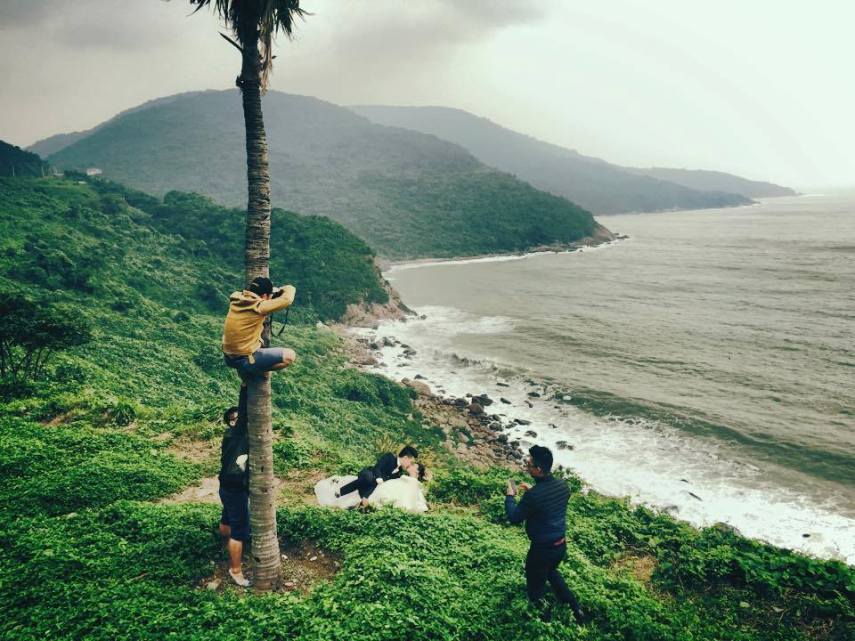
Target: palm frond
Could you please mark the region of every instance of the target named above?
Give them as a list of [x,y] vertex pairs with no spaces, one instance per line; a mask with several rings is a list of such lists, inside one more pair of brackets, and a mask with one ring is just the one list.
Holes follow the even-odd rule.
[[247,39],[257,38],[260,61],[260,77],[262,90],[266,88],[273,65],[273,42],[277,34],[282,33],[288,38],[292,38],[297,17],[302,19],[311,14],[300,8],[300,0],[189,0],[190,5],[195,5],[194,13],[208,7],[228,26],[242,50],[246,52]]

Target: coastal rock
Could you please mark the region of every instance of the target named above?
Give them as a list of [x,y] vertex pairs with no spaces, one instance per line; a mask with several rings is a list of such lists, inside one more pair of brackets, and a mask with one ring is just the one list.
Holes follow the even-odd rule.
[[500,400],[501,403],[506,404],[511,404],[511,401],[503,397],[501,397]]
[[458,398],[453,400],[453,405],[459,408],[464,408],[468,407],[469,403],[468,399],[462,398]]
[[502,387],[508,387],[511,386],[507,383],[499,381],[497,381],[496,384],[497,386]]
[[468,407],[469,413],[476,416],[482,415],[484,412],[484,408],[480,404],[476,402],[472,402]]
[[528,396],[532,398],[540,398],[541,396],[541,394],[537,392],[533,391],[532,391],[528,393]]
[[531,424],[531,420],[517,418],[515,420],[514,418],[514,423],[518,424],[519,425],[526,426]]
[[401,383],[417,392],[421,396],[432,397],[433,394],[430,388],[427,384],[420,381],[413,380],[407,379],[403,379]]
[[711,527],[720,532],[732,534],[738,536],[743,536],[741,532],[735,527],[723,522],[717,522]]
[[525,432],[525,436],[531,438],[536,438],[538,433],[533,430],[529,430]]
[[556,444],[557,449],[562,450],[574,450],[574,446],[570,444],[566,441],[562,440],[563,441],[558,441]]
[[526,400],[525,402],[526,404],[529,408],[533,408],[533,404],[530,401]]
[[473,401],[478,402],[481,406],[486,407],[491,405],[494,401],[486,394],[480,394],[472,397]]

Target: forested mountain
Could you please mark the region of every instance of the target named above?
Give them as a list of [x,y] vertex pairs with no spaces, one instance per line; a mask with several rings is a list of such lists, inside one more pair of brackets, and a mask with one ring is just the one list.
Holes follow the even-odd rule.
[[679,184],[692,189],[705,190],[716,190],[739,194],[748,198],[760,198],[798,195],[796,191],[790,188],[768,182],[751,180],[724,172],[704,170],[693,170],[673,168],[651,167],[653,168],[627,168],[628,171]]
[[[567,244],[603,232],[589,212],[562,198],[540,191],[508,174],[487,167],[459,146],[420,133],[377,125],[349,110],[314,98],[271,92],[265,97],[264,110],[270,154],[272,196],[274,205],[307,214],[322,214],[345,225],[385,257],[466,256],[497,252],[522,251],[539,246]],[[114,118],[49,157],[60,168],[99,167],[104,176],[159,195],[175,189],[203,193],[228,206],[244,205],[246,191],[244,127],[239,94],[236,90],[186,94],[153,101]]]
[[36,154],[23,150],[18,147],[0,140],[0,176],[10,176],[14,177],[29,176],[42,176],[48,172],[48,165]]
[[433,135],[464,147],[483,163],[510,173],[538,188],[566,198],[597,214],[723,207],[750,204],[750,197],[714,186],[696,188],[657,176],[648,175],[521,134],[465,111],[443,107],[354,106],[351,110],[379,124],[398,127]]

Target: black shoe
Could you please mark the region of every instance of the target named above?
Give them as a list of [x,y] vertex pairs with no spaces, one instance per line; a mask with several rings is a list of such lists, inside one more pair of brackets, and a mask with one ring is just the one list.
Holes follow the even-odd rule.
[[574,606],[576,607],[572,607],[573,614],[577,624],[582,625],[587,623],[588,619],[587,614],[578,606]]
[[553,617],[553,611],[551,607],[548,607],[541,613],[540,618],[542,622],[548,623],[552,621]]

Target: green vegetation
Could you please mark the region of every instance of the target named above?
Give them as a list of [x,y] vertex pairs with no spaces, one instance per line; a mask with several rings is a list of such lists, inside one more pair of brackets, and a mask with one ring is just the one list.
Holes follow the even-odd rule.
[[0,291],[0,380],[13,390],[42,375],[50,359],[56,352],[86,343],[91,339],[91,330],[86,323],[71,315],[69,310],[46,302],[36,303],[23,295]]
[[[264,99],[265,124],[269,141],[272,203],[303,213],[320,214],[342,223],[386,258],[444,257],[524,250],[544,244],[566,244],[592,234],[597,226],[590,213],[562,198],[541,192],[512,176],[487,167],[456,145],[415,132],[376,125],[344,108],[312,98],[269,92]],[[112,179],[161,196],[175,189],[202,193],[228,206],[244,205],[246,196],[246,174],[233,168],[245,166],[245,144],[241,100],[237,91],[207,92],[176,95],[121,114],[50,156],[51,163],[68,170],[96,166]]]
[[[130,318],[143,312],[140,296],[169,301],[169,319],[180,324],[183,315],[226,310],[228,294],[242,286],[244,215],[241,211],[223,208],[198,195],[171,192],[162,200],[117,184],[73,174],[71,179],[0,179],[0,288],[4,277],[57,292],[52,299],[73,301],[82,293],[95,295],[99,300],[97,307],[109,306]],[[273,210],[271,274],[276,281],[294,283],[298,291],[294,318],[306,321],[338,319],[349,303],[384,303],[388,300],[370,248],[342,227],[326,218]],[[91,309],[86,315],[98,315],[98,309]]]
[[[582,492],[580,480],[571,477],[569,556],[562,569],[593,621],[580,628],[560,609],[552,623],[542,623],[525,599],[522,565],[527,543],[522,530],[502,523],[502,493],[507,469],[469,470],[441,448],[442,432],[426,423],[412,403],[412,392],[377,376],[349,369],[338,337],[332,331],[307,325],[290,326],[281,339],[299,353],[298,362],[273,378],[276,473],[286,479],[277,523],[285,545],[309,542],[341,556],[342,568],[309,591],[258,595],[231,587],[219,592],[204,589],[222,555],[217,535],[218,505],[168,503],[159,500],[217,473],[221,410],[235,402],[238,382],[218,358],[222,312],[192,298],[191,277],[219,266],[208,254],[190,251],[194,241],[159,231],[154,200],[145,210],[130,192],[118,198],[96,186],[58,180],[30,182],[29,191],[4,190],[2,286],[17,291],[26,284],[14,272],[26,234],[37,233],[49,248],[61,250],[88,286],[47,292],[93,326],[93,340],[57,354],[26,392],[0,405],[0,535],[7,545],[0,571],[0,639],[182,640],[457,640],[580,639],[597,640],[850,640],[855,632],[855,570],[840,563],[814,560],[715,529],[699,530],[625,502]],[[297,498],[302,477],[352,471],[375,454],[376,442],[413,442],[435,458],[436,479],[428,486],[432,512],[415,516],[388,509],[369,514],[333,511],[303,505]],[[99,267],[77,262],[87,247],[112,257]]]
[[0,176],[22,177],[43,176],[49,171],[49,166],[36,154],[23,150],[18,147],[0,140]]

